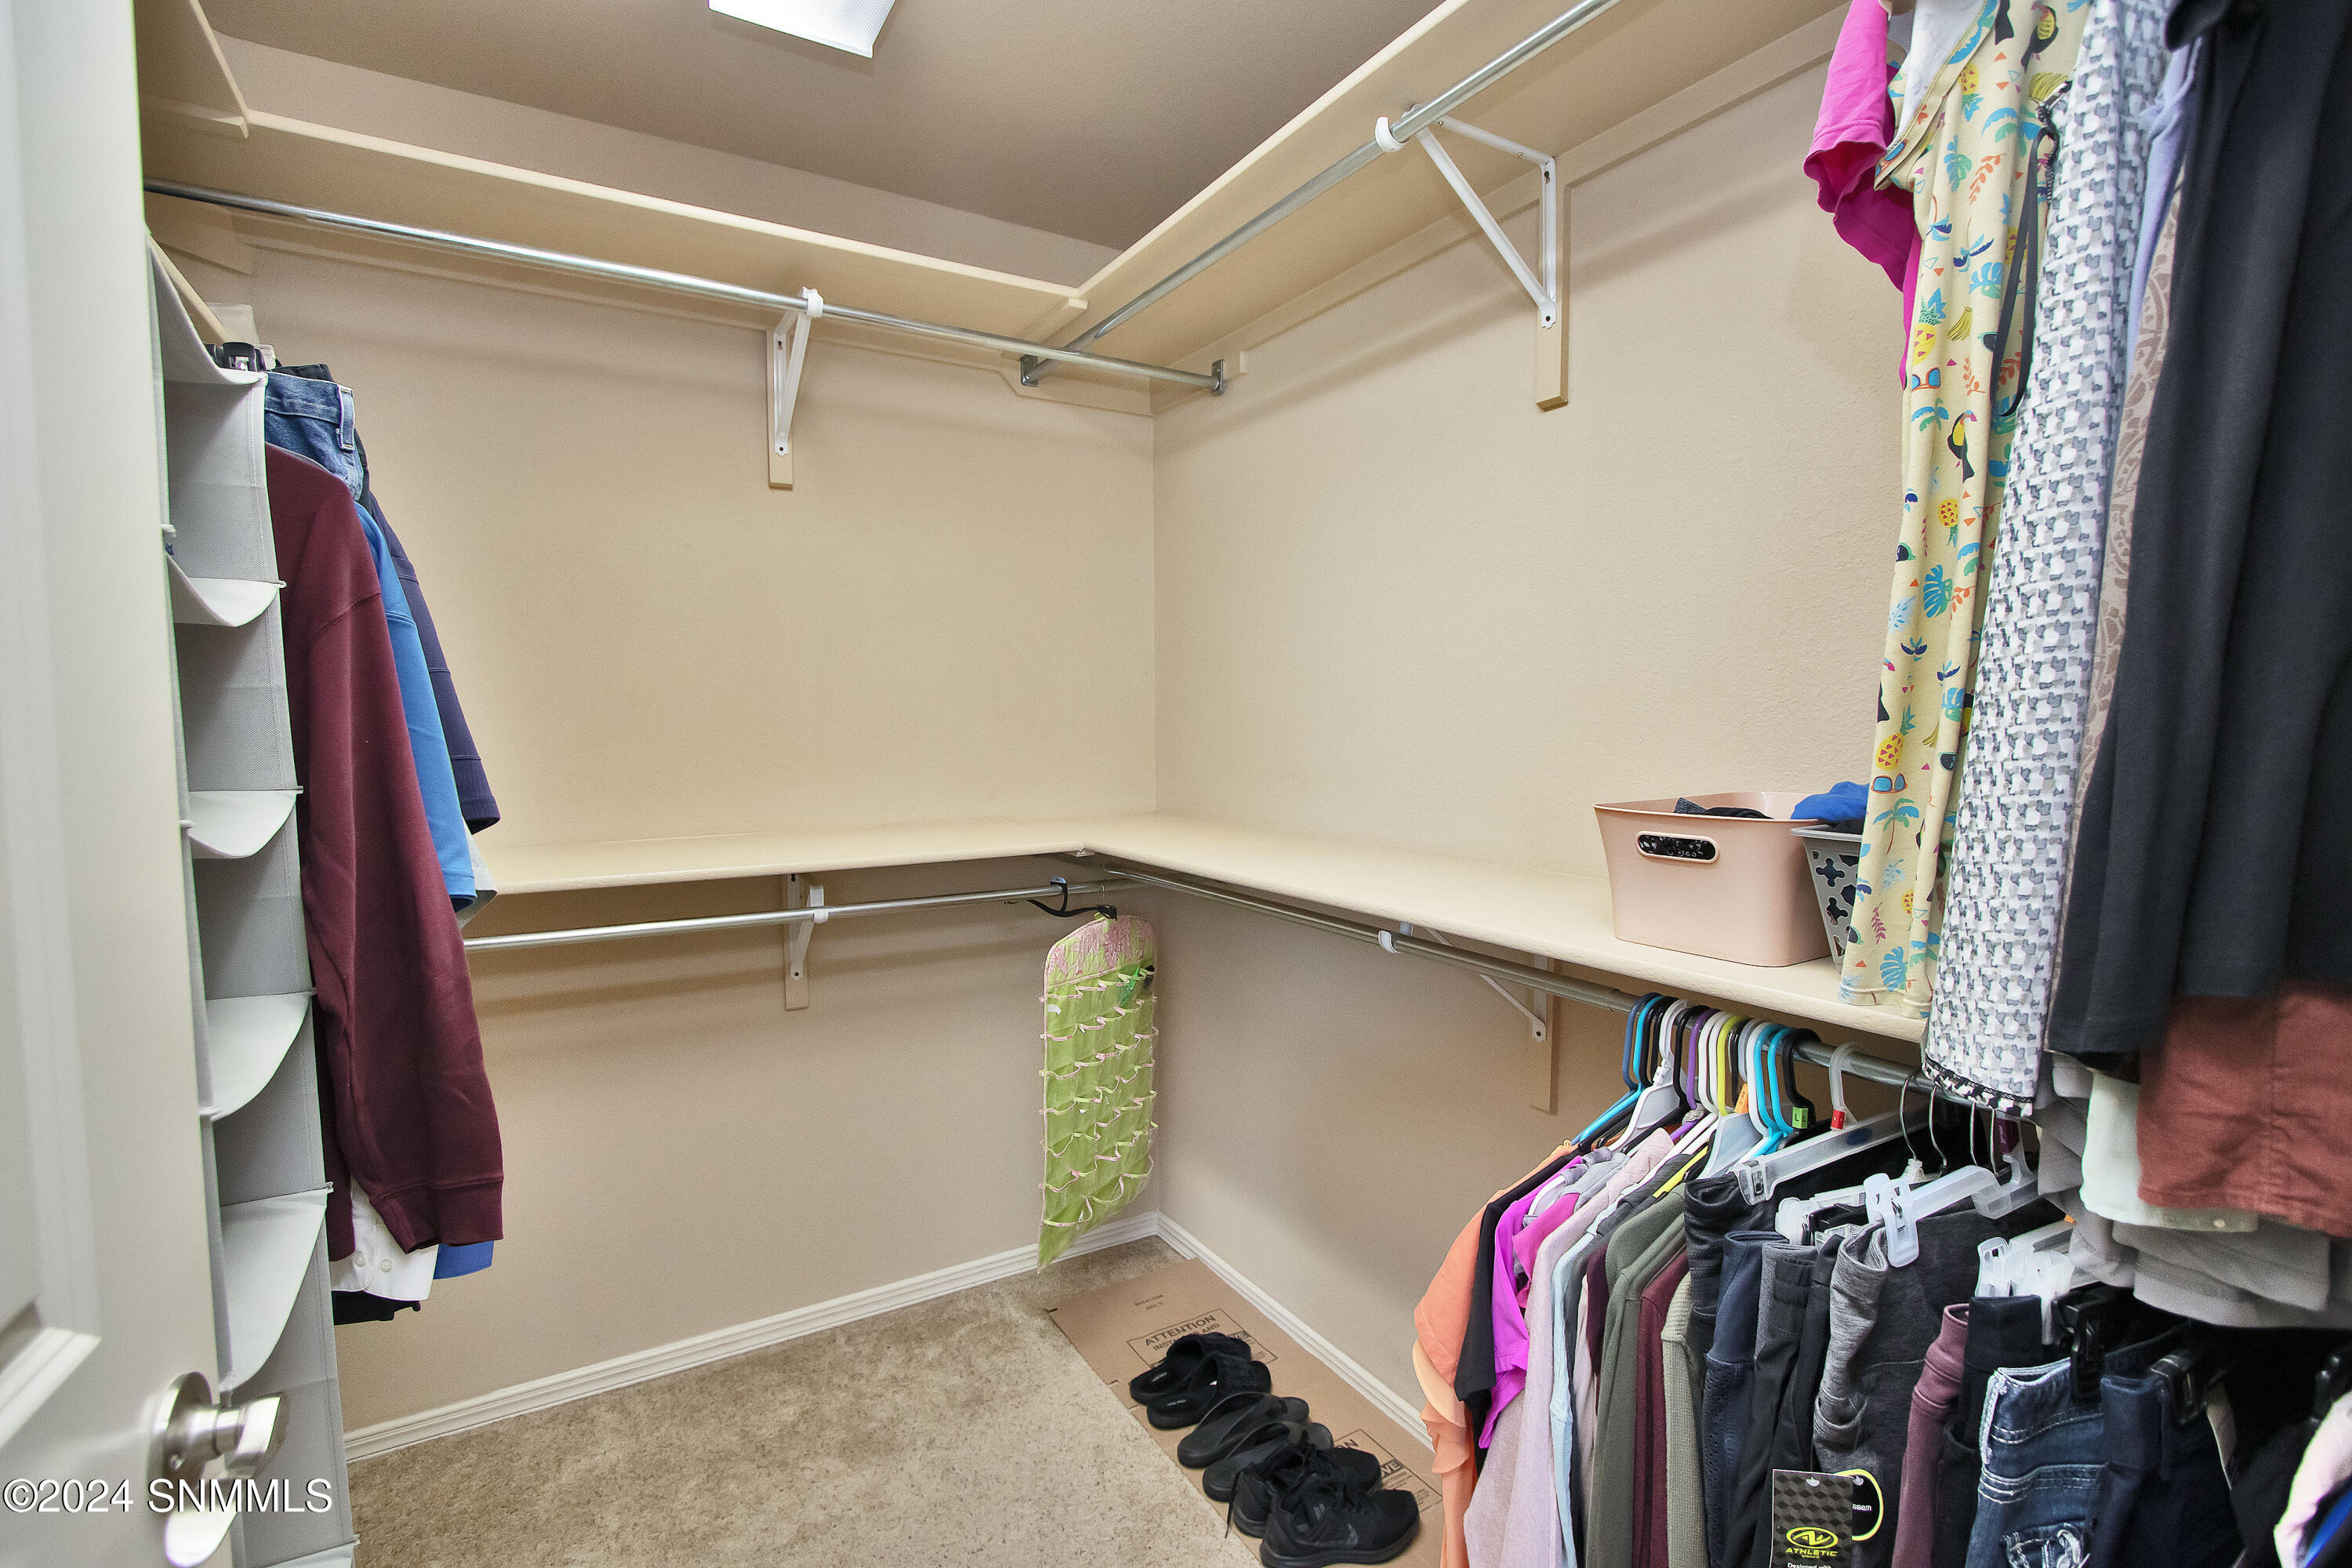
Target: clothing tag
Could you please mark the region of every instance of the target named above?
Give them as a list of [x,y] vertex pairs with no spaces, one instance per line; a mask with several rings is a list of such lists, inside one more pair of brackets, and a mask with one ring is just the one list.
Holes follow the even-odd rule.
[[1875,1479],[1866,1472],[1832,1473],[1775,1469],[1771,1476],[1770,1568],[1845,1568],[1853,1560],[1853,1543],[1872,1538],[1878,1531],[1883,1502]]

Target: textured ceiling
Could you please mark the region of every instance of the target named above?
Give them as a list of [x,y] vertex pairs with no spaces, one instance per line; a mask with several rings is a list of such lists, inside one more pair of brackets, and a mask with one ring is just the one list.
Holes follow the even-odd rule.
[[1129,245],[1426,13],[1436,0],[898,0],[869,61],[712,14],[696,0],[205,0],[215,27],[234,37],[813,172],[1110,246]]

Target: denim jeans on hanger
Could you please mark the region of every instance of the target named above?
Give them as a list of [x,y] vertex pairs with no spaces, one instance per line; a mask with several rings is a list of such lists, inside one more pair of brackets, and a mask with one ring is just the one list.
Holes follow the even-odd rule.
[[2106,1455],[2086,1568],[2229,1568],[2242,1550],[2229,1484],[2210,1419],[2203,1409],[2176,1411],[2171,1386],[2154,1374],[2120,1375],[2111,1371],[2101,1384]]
[[366,490],[365,468],[357,436],[353,399],[348,390],[328,381],[308,379],[283,370],[270,372],[264,393],[264,439],[320,466],[342,480],[356,501]]
[[2074,1397],[2073,1362],[2063,1359],[2036,1367],[1998,1371],[1988,1386],[1980,1438],[1981,1464],[1976,1516],[1966,1568],[2083,1568],[2090,1550],[2108,1458],[2105,1382],[2146,1379],[2149,1364],[2170,1345],[2162,1337],[2113,1352],[2105,1360],[2102,1397],[2079,1401]]

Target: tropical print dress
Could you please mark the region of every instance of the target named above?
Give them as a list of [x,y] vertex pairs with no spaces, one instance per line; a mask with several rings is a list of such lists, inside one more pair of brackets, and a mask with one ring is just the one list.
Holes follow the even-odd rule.
[[1899,133],[1879,163],[1880,181],[1910,191],[1923,246],[1904,374],[1904,498],[1879,693],[1870,799],[1842,984],[1843,999],[1924,1016],[1930,996],[1938,938],[1940,867],[1950,843],[1991,549],[2019,402],[2025,323],[2033,312],[2016,269],[2032,258],[2049,148],[2043,108],[2069,79],[2079,45],[2088,0],[1989,0],[1950,54],[1923,79],[1915,101],[1896,104]]

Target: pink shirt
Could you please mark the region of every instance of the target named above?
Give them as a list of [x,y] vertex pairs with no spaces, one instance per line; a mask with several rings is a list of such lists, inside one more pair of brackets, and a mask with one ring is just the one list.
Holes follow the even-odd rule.
[[[1516,1289],[1516,1254],[1500,1241],[1502,1226],[1498,1223],[1495,1264],[1497,1279],[1493,1307],[1496,1378],[1486,1426],[1481,1436],[1482,1446],[1491,1446],[1498,1417],[1527,1386],[1529,1349],[1528,1319],[1520,1308]],[[1672,1149],[1672,1133],[1662,1128],[1647,1134],[1637,1147],[1612,1168],[1612,1174],[1590,1198],[1579,1204],[1576,1212],[1590,1217],[1605,1212],[1619,1194],[1660,1164]],[[1553,1235],[1574,1230],[1572,1216],[1565,1216],[1554,1226]]]
[[1832,53],[1820,117],[1803,171],[1818,184],[1820,206],[1831,214],[1836,232],[1861,254],[1882,267],[1904,295],[1906,331],[1915,290],[1920,242],[1910,193],[1875,184],[1875,167],[1894,137],[1894,110],[1888,89],[1896,69],[1889,58],[1888,16],[1882,0],[1853,0]]

